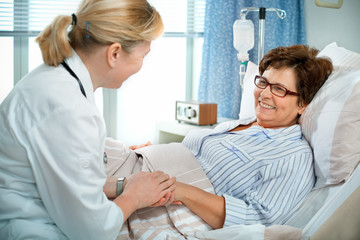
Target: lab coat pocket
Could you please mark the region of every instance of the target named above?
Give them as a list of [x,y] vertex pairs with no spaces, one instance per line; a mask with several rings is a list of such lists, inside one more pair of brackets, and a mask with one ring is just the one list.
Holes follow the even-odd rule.
[[24,219],[13,219],[5,226],[1,230],[0,235],[0,239],[35,239],[42,240],[53,239],[64,240],[68,239],[55,224],[38,222]]
[[251,155],[238,145],[231,141],[227,140],[223,141],[220,143],[227,149],[239,158],[242,162],[247,163],[253,160],[255,158],[251,156]]

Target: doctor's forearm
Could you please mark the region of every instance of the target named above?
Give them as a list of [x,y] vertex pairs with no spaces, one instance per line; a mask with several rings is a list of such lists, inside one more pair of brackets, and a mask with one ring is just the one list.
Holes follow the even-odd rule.
[[116,190],[117,178],[115,177],[108,177],[106,182],[103,187],[103,191],[107,197],[109,199],[113,199],[117,197],[116,194]]
[[120,207],[123,213],[124,217],[124,221],[138,208],[138,204],[135,200],[131,195],[131,194],[124,193],[119,196],[116,195],[117,177],[108,177],[106,182],[103,187],[103,191],[107,197],[109,199],[113,199],[114,203]]

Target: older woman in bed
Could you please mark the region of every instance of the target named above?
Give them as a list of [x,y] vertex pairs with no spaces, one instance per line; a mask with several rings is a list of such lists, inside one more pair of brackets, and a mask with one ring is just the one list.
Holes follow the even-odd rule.
[[255,77],[254,82],[256,86],[254,92],[255,100],[256,118],[226,122],[213,129],[193,131],[186,136],[183,143],[195,156],[214,187],[216,195],[177,181],[175,192],[175,201],[180,201],[214,228],[219,228],[239,224],[281,224],[296,211],[302,201],[311,190],[315,181],[312,151],[302,134],[298,119],[332,71],[333,67],[330,60],[316,57],[318,51],[306,46],[296,45],[289,47],[280,47],[272,50],[265,55],[260,64],[259,69],[260,75]]

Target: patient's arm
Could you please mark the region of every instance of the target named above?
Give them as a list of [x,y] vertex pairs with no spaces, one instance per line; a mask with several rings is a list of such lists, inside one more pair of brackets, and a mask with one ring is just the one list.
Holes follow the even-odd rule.
[[201,218],[214,228],[219,228],[223,227],[224,222],[225,218],[225,199],[221,196],[209,193],[203,190],[193,186],[178,182],[176,182],[175,197],[174,201],[180,201]]

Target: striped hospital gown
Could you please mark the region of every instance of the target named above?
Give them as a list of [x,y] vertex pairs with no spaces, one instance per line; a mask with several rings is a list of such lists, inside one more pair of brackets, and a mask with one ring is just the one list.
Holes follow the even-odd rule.
[[291,215],[295,213],[304,198],[311,190],[315,181],[312,152],[310,147],[302,135],[300,125],[294,125],[286,128],[276,129],[268,129],[256,126],[237,132],[227,132],[237,126],[249,123],[249,118],[247,122],[236,120],[220,124],[214,129],[190,131],[182,142],[195,156],[213,185],[217,195],[224,196],[226,204],[226,214],[224,227],[239,224],[261,224],[268,225],[284,223]]

